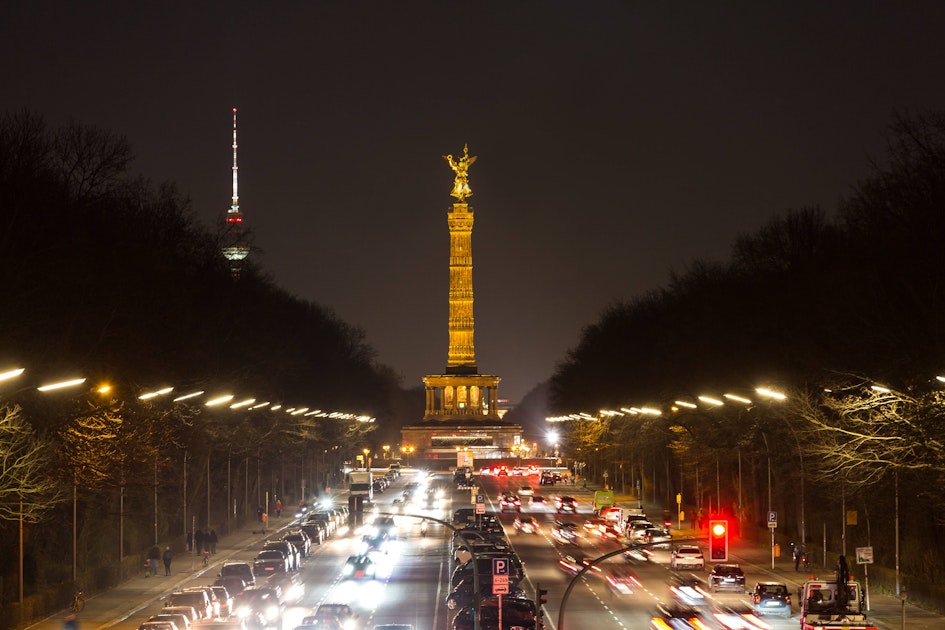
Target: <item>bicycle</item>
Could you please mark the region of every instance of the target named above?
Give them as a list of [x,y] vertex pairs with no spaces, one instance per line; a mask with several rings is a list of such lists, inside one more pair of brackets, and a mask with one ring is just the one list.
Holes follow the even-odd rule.
[[202,554],[202,562],[204,567],[205,567],[209,566],[210,558],[210,552],[205,550]]
[[82,612],[84,609],[86,601],[84,593],[81,591],[76,591],[71,605],[71,610],[76,613]]

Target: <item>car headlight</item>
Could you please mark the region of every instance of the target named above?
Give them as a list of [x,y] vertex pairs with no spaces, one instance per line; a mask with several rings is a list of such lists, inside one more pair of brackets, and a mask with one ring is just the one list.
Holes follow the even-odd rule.
[[343,624],[344,630],[354,630],[355,624],[353,619],[346,619]]
[[343,575],[350,575],[353,571],[353,567],[350,565],[346,564],[343,569]]
[[279,615],[279,608],[276,606],[271,606],[267,608],[266,615],[268,619],[276,619]]
[[249,616],[250,610],[248,606],[242,606],[237,609],[236,613],[238,617],[243,618]]

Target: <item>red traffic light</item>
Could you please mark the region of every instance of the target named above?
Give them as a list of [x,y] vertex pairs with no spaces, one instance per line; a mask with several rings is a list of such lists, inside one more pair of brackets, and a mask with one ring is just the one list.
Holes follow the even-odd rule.
[[710,520],[709,525],[709,557],[711,561],[720,562],[724,562],[728,560],[728,544],[729,540],[727,520]]

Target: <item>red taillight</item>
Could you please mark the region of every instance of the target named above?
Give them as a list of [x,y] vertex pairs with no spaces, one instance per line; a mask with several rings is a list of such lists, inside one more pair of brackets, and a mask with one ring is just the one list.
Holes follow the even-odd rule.
[[791,603],[791,599],[790,596],[786,596],[785,600],[788,605],[792,604]]

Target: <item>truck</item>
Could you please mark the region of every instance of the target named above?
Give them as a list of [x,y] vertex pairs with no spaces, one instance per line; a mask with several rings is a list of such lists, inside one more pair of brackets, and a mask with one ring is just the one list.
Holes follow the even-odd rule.
[[366,496],[369,500],[373,500],[373,475],[371,471],[366,471],[358,470],[349,473],[349,496]]
[[614,492],[610,490],[597,490],[594,495],[594,512],[598,514],[602,508],[613,506],[616,502]]
[[813,579],[806,582],[800,589],[800,622],[802,630],[878,630],[877,626],[869,622],[863,611],[863,592],[859,583],[852,579],[847,580],[844,588],[838,588],[838,579],[820,580]]

